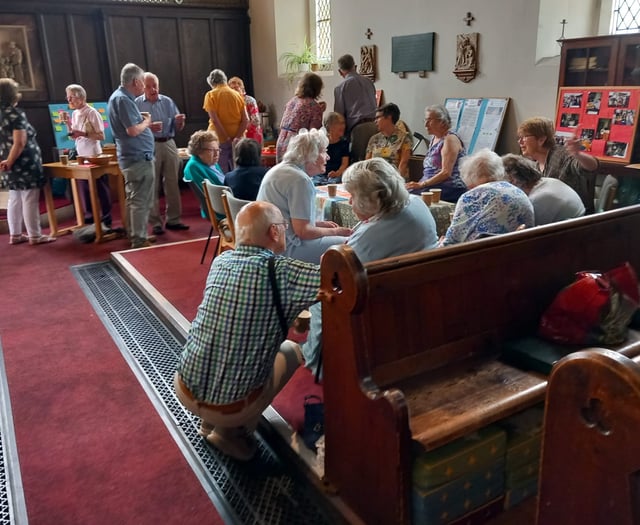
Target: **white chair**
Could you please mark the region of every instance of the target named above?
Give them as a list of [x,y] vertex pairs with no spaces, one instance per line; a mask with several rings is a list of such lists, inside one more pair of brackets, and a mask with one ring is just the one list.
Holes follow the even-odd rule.
[[596,212],[601,212],[609,210],[613,208],[613,205],[619,184],[617,178],[611,175],[607,175],[604,180],[599,192],[595,207]]
[[222,200],[222,193],[225,189],[231,192],[231,189],[227,186],[216,185],[205,179],[203,182],[203,191],[212,225],[214,223],[219,235],[219,239],[216,254],[217,255],[228,249],[233,249],[235,246],[233,232],[226,217],[224,206]]
[[232,192],[225,190],[222,193],[222,200],[227,218],[228,224],[232,231],[233,236],[235,242],[235,223],[236,217],[238,213],[243,206],[247,204],[252,201],[240,199],[233,196]]

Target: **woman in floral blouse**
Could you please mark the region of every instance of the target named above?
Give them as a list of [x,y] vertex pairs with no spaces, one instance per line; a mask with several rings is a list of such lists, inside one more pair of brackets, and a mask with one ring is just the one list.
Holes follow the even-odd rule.
[[533,204],[524,192],[505,180],[505,173],[502,159],[494,152],[485,148],[466,158],[461,165],[460,176],[469,190],[462,195],[457,203],[451,224],[440,245],[447,245],[470,241],[484,237],[507,233],[535,226]]
[[321,94],[323,86],[323,82],[320,76],[314,73],[306,73],[299,82],[294,97],[287,102],[280,125],[280,129],[276,147],[276,162],[281,162],[286,151],[290,139],[296,135],[300,129],[320,129],[322,125],[322,116],[327,103],[316,101]]
[[[57,239],[41,234],[39,206],[40,189],[45,185],[46,181],[42,166],[41,152],[36,140],[36,131],[28,121],[23,110],[16,107],[21,96],[17,82],[10,78],[0,78],[0,160],[0,169],[9,191],[7,214],[10,236],[10,244],[14,245],[28,242],[32,245],[52,242]],[[23,232],[23,223],[26,228],[27,236]]]
[[400,111],[397,105],[393,103],[388,103],[378,108],[376,111],[375,121],[379,132],[371,137],[368,144],[366,154],[366,159],[377,157],[383,158],[396,167],[405,180],[408,178],[408,163],[411,152],[412,142],[410,134],[406,131],[397,125],[400,115]]

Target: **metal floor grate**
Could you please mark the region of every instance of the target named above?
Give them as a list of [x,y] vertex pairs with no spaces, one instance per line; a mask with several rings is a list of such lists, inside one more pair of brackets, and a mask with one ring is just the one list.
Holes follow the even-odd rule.
[[179,341],[129,285],[110,262],[103,262],[72,267],[73,272],[90,301],[158,411],[221,515],[227,523],[250,524],[314,525],[335,524],[339,520],[322,500],[311,484],[282,461],[264,441],[260,438],[258,453],[252,461],[245,463],[236,462],[208,445],[198,434],[199,419],[185,409],[174,394],[173,377],[183,341]]
[[19,525],[28,523],[16,443],[11,405],[2,349],[0,345],[0,525]]

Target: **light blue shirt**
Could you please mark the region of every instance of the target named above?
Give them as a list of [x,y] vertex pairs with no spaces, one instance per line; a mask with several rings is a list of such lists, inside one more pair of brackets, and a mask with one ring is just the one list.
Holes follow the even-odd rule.
[[128,135],[126,129],[142,122],[143,118],[140,111],[135,103],[134,97],[121,85],[111,96],[108,102],[108,110],[109,120],[117,147],[118,159],[121,168],[125,169],[137,162],[144,160],[154,160],[154,139],[151,130],[147,128],[141,133],[134,137]]
[[161,132],[153,133],[154,137],[159,138],[173,138],[176,132],[175,125],[175,117],[179,112],[178,108],[171,98],[160,94],[158,100],[154,102],[148,101],[145,95],[141,95],[134,100],[140,112],[149,112],[151,115],[151,122],[161,121],[163,124],[163,128]]

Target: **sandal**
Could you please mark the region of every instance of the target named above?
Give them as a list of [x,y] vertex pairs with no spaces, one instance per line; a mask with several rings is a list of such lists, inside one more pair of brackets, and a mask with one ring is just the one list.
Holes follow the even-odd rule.
[[29,244],[31,245],[35,245],[49,243],[56,241],[56,238],[51,236],[45,235],[41,235],[40,237],[30,238],[29,239]]
[[26,242],[29,240],[27,236],[23,234],[18,234],[20,235],[10,235],[10,240],[9,244],[12,245],[21,244]]

